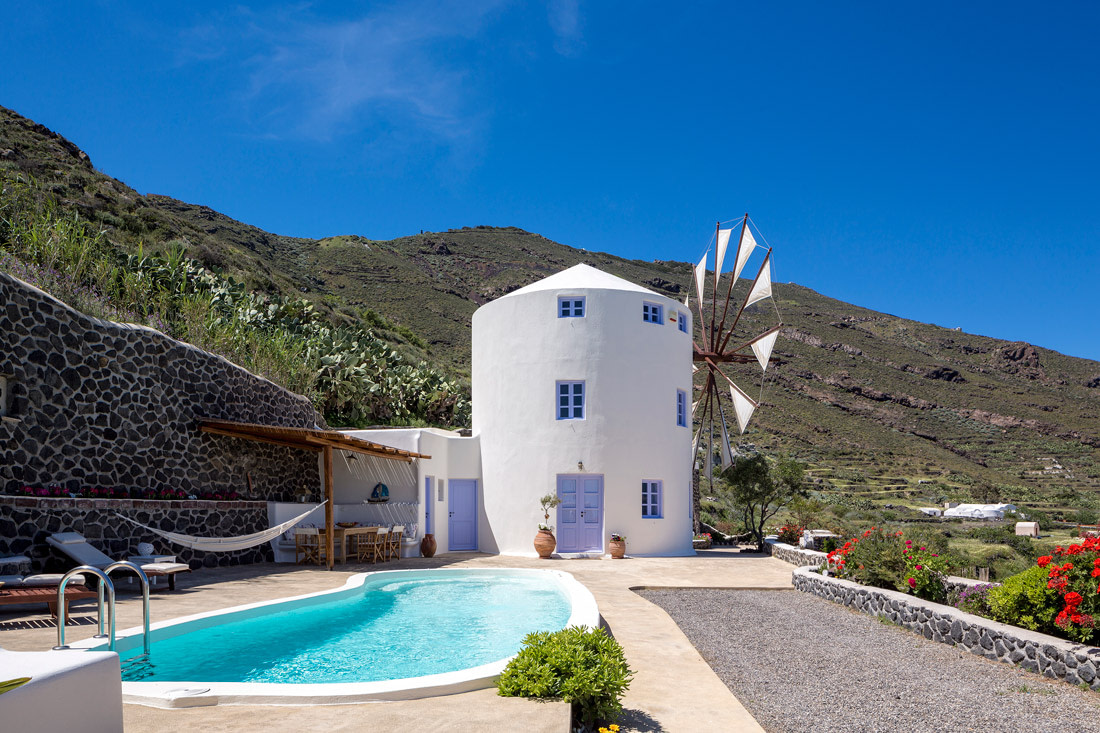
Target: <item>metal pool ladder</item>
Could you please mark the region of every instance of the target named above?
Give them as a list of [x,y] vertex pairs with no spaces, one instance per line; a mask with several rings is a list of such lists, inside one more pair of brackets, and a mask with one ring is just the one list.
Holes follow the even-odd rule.
[[137,564],[127,561],[119,561],[113,563],[103,570],[84,564],[67,572],[58,587],[58,645],[53,648],[59,650],[70,649],[65,643],[65,614],[64,591],[68,582],[73,576],[86,573],[94,575],[100,579],[98,590],[98,632],[94,638],[104,638],[108,636],[104,634],[104,602],[105,588],[108,603],[109,651],[115,651],[115,633],[116,627],[115,604],[116,597],[114,585],[109,576],[114,571],[120,569],[128,569],[137,575],[142,585],[143,607],[143,654],[130,662],[142,661],[147,663],[150,650],[150,606],[149,581],[143,570]]

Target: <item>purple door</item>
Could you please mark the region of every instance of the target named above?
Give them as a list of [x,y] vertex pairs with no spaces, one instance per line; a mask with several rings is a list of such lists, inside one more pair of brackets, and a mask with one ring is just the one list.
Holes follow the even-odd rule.
[[449,504],[448,543],[450,551],[469,551],[478,549],[477,532],[477,480],[451,479],[450,484]]
[[561,500],[557,514],[557,536],[559,552],[582,552],[603,551],[603,477],[598,475],[558,475],[558,496]]

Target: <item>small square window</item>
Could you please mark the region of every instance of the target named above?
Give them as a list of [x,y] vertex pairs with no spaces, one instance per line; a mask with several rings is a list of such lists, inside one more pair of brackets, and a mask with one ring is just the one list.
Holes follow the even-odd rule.
[[661,505],[662,481],[642,481],[642,518],[661,518]]
[[645,302],[643,305],[643,321],[659,325],[662,323],[663,307],[662,305]]
[[585,398],[584,381],[578,382],[557,382],[557,420],[584,419],[584,404]]
[[585,298],[574,296],[558,297],[558,318],[575,318],[584,317],[585,313]]
[[680,331],[684,333],[688,333],[688,323],[687,314],[680,312],[678,315],[678,327]]
[[677,426],[687,427],[687,395],[685,391],[681,390],[677,390],[676,405],[676,422]]

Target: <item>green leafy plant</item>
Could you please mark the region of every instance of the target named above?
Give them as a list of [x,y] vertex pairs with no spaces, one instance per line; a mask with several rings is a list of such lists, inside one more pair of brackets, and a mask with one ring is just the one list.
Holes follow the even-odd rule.
[[557,507],[561,502],[561,498],[553,494],[547,493],[539,499],[540,505],[544,513],[544,522],[538,526],[540,530],[544,529],[549,531],[553,531],[553,527],[549,523],[549,514],[550,510]]
[[629,686],[633,673],[627,664],[622,646],[602,629],[589,630],[577,627],[570,627],[557,632],[534,632],[525,637],[521,651],[507,666],[499,678],[497,686],[499,695],[539,698],[559,698],[573,705],[576,718],[591,728],[598,721],[616,719],[621,711],[621,696]]
[[998,587],[991,588],[988,594],[990,617],[997,621],[1045,633],[1057,632],[1054,623],[1057,612],[1058,593],[1048,586],[1049,574],[1047,568],[1036,566],[1024,572],[1008,578]]
[[750,457],[737,460],[722,472],[721,477],[730,485],[730,501],[740,511],[744,527],[752,534],[758,549],[763,549],[766,523],[792,500],[804,493],[803,482],[805,466],[791,458],[782,458],[772,464],[763,454],[756,454]]

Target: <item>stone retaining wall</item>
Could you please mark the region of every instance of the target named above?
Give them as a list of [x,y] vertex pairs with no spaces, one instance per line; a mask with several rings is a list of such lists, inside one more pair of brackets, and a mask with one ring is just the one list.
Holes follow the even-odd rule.
[[818,551],[808,550],[780,542],[770,537],[765,539],[765,552],[775,558],[799,567],[807,566],[818,567],[826,564],[827,554]]
[[80,313],[42,291],[0,271],[0,379],[6,383],[7,398],[0,401],[0,493],[14,493],[23,485],[39,486],[58,485],[66,489],[106,487],[130,490],[166,487],[197,495],[205,491],[236,491],[248,498],[288,498],[304,487],[319,493],[319,472],[315,453],[199,432],[199,420],[207,418],[290,427],[325,426],[308,400],[221,358],[146,327],[99,320]]
[[[67,492],[100,487],[134,491],[169,488],[191,495],[236,492],[253,503],[187,502],[45,499],[11,496],[0,500],[0,554],[30,554],[36,571],[55,563],[43,537],[54,531],[78,530],[113,558],[136,552],[135,529],[111,517],[109,507],[165,529],[206,536],[235,536],[267,528],[266,500],[290,500],[302,490],[320,494],[318,456],[313,452],[200,432],[199,421],[205,418],[302,428],[327,427],[308,400],[221,358],[146,327],[104,321],[81,314],[42,291],[0,271],[0,494],[14,494],[23,486],[59,486]],[[236,553],[210,555],[164,546],[157,540],[157,549],[197,565],[226,565],[272,559],[267,546]]]
[[202,536],[236,536],[266,530],[268,526],[267,502],[243,501],[173,501],[117,499],[51,498],[0,496],[0,555],[21,554],[31,558],[33,572],[62,571],[73,566],[73,561],[46,543],[46,537],[56,532],[74,531],[83,534],[91,544],[117,561],[136,554],[138,542],[152,542],[158,554],[175,555],[178,561],[189,563],[192,568],[239,565],[273,560],[273,553],[268,543],[241,551],[211,553],[193,550],[170,544],[160,536],[120,519],[116,512],[141,523],[164,530]]
[[923,600],[899,592],[865,586],[845,580],[824,576],[810,568],[800,567],[793,571],[793,583],[795,588],[874,616],[886,619],[902,627],[921,634],[928,639],[950,645],[963,647],[973,654],[1020,667],[1047,677],[1075,684],[1086,683],[1094,690],[1100,690],[1100,650],[1050,636],[1002,624],[963,612],[952,607]]

